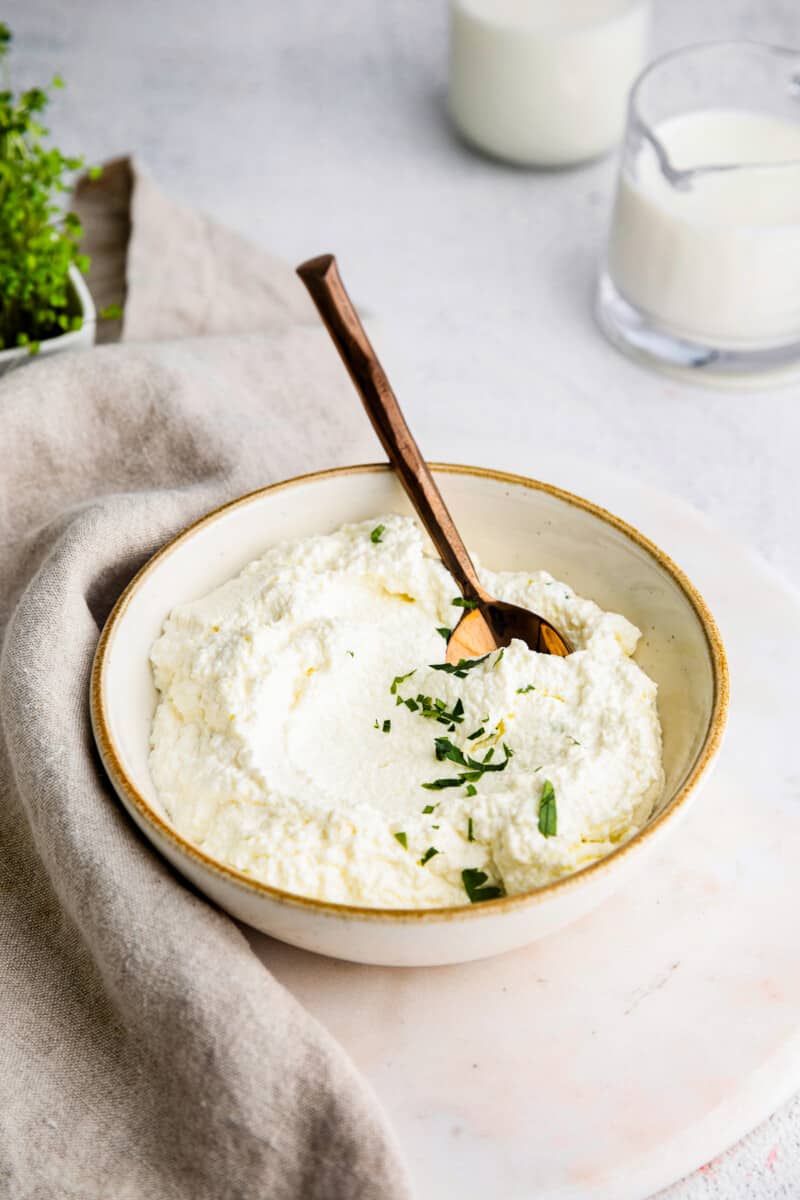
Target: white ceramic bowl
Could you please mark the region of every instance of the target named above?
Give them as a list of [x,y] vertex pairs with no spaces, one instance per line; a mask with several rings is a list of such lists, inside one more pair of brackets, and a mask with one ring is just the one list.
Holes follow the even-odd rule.
[[543,483],[480,468],[436,465],[435,474],[468,545],[493,569],[522,570],[542,566],[606,609],[621,611],[644,632],[636,660],[658,682],[666,783],[662,801],[645,829],[606,858],[569,877],[528,893],[481,904],[430,910],[379,910],[322,902],[279,891],[210,858],[173,828],[159,801],[148,767],[149,735],[156,698],[149,665],[149,650],[171,608],[204,594],[232,576],[277,539],[323,532],[388,511],[408,512],[411,508],[392,470],[385,466],[362,466],[318,473],[276,484],[236,500],[196,522],[159,551],[128,585],[110,616],[98,645],[91,682],[92,721],[99,752],[119,797],[146,837],[193,884],[233,916],[286,942],[331,956],[384,965],[434,965],[482,958],[526,944],[585,914],[618,888],[677,825],[719,749],[727,712],[728,684],[725,655],[715,623],[698,593],[675,565],[640,533],[595,505]]

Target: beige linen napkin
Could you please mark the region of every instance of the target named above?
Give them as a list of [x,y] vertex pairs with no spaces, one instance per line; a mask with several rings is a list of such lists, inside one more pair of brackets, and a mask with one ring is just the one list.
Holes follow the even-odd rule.
[[123,343],[28,364],[0,381],[0,625],[4,630],[0,685],[0,1195],[11,1200],[145,1200],[255,1198],[266,1200],[397,1200],[408,1195],[405,1175],[375,1100],[336,1044],[256,960],[234,923],[187,887],[141,838],[110,790],[93,748],[87,701],[88,676],[98,633],[116,595],[140,564],[175,530],[224,498],[300,471],[376,456],[376,445],[334,353],[289,269],[188,211],[168,203],[151,183],[124,161],[77,196],[95,259],[92,286],[101,305],[125,295],[124,339],[183,339]]

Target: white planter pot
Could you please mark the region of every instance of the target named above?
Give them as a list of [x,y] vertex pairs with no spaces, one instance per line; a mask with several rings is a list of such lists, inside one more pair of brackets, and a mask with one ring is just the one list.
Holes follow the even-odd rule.
[[96,312],[94,304],[83,277],[76,267],[70,266],[69,274],[76,310],[82,315],[83,321],[80,330],[69,332],[41,341],[37,354],[32,356],[26,346],[0,350],[0,375],[29,361],[34,361],[42,356],[59,352],[63,350],[82,349],[91,347],[95,340]]

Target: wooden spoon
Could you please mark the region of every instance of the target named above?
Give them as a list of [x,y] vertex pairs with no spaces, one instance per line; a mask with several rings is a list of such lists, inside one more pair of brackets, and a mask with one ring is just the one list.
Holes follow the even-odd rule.
[[520,638],[533,651],[564,656],[570,654],[570,646],[552,625],[535,613],[515,605],[494,599],[482,588],[472,562],[439,491],[404,418],[390,384],[343,285],[334,256],[325,254],[302,263],[297,269],[359,393],[376,432],[409,497],[445,566],[449,570],[469,607],[448,639],[446,658],[449,663],[484,655]]

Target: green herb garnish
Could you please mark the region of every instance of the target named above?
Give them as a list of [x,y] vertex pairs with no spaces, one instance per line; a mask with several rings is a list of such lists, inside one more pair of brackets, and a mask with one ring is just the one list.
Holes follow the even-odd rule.
[[542,787],[538,818],[538,827],[543,836],[548,838],[557,835],[557,815],[555,791],[551,781],[545,780]]
[[495,899],[502,895],[502,889],[496,885],[484,886],[489,878],[487,873],[476,868],[467,868],[462,871],[462,881],[468,897],[471,903],[476,903]]
[[462,751],[451,742],[449,738],[442,737],[435,739],[435,751],[437,760],[440,761],[448,760],[453,761],[460,765],[465,766],[469,765]]
[[377,544],[382,541],[382,537],[385,531],[385,525],[379,524],[370,532],[370,539],[373,544]]
[[457,777],[440,779],[421,785],[427,789],[436,790],[460,786],[465,783],[471,784],[479,780],[485,772],[500,771],[505,769],[513,753],[504,743],[505,758],[503,762],[492,763],[495,747],[489,748],[481,761],[466,755],[447,738],[437,738],[434,743],[437,761],[452,761],[469,769]]
[[472,797],[477,795],[477,788],[471,783],[467,785],[465,793],[467,797]]
[[504,655],[504,649],[506,648],[501,648],[497,657],[493,665],[496,668],[502,660]]
[[435,847],[431,846],[426,851],[422,858],[419,861],[418,865],[422,867],[435,856],[439,854],[439,852]]
[[535,689],[535,685],[531,684],[526,685],[515,690],[517,694],[526,694]]
[[398,686],[413,675],[415,673],[415,669],[410,670],[407,674],[401,675],[395,677],[390,688],[390,693],[394,696],[397,692]]
[[432,805],[428,804],[423,808],[422,813],[426,815],[430,814],[434,812],[437,805]]
[[469,816],[467,826],[467,838],[468,842],[475,842],[473,823],[473,818]]
[[452,711],[448,710],[444,701],[419,693],[414,701],[400,699],[399,703],[404,703],[413,711],[419,711],[419,715],[428,719],[433,719],[442,724],[452,726],[463,721],[464,708],[460,698],[455,702]]
[[477,730],[468,736],[467,740],[473,741],[477,739],[482,736],[485,732],[485,726],[480,726]]
[[468,672],[485,661],[489,658],[489,654],[476,659],[460,659],[457,664],[446,663],[438,664],[429,664],[432,669],[442,671],[454,675],[459,678],[465,678]]
[[407,834],[404,832],[396,832],[394,835],[395,839],[399,842],[404,849],[408,848],[407,838]]
[[387,719],[383,721],[382,730],[385,733],[389,733],[391,730],[391,719]]
[[436,631],[440,634],[445,641],[449,640],[452,634],[452,629],[445,627],[437,627]]
[[480,601],[467,599],[463,597],[456,597],[451,601],[451,605],[453,606],[462,608],[466,610],[472,610],[478,607]]

